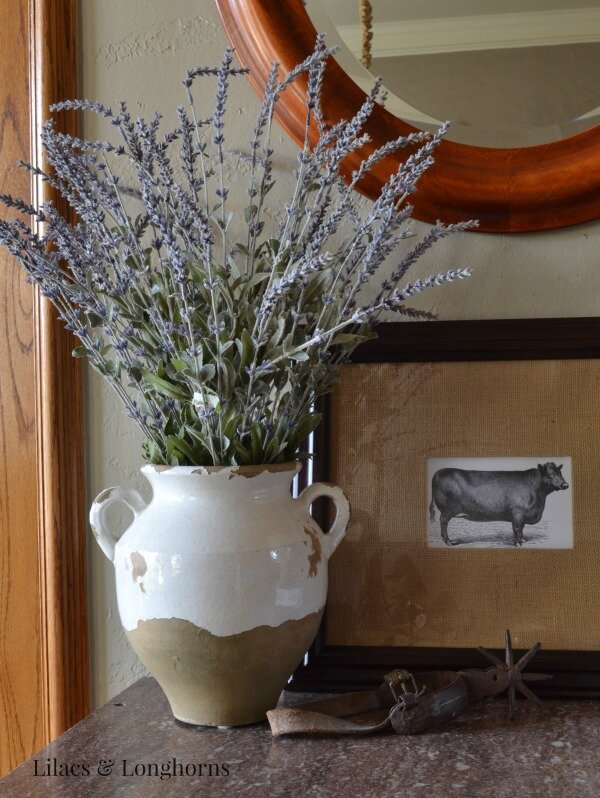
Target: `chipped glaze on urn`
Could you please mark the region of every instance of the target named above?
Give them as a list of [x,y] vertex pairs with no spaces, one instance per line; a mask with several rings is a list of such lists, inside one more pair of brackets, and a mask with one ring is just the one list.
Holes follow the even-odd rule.
[[[148,506],[135,490],[113,487],[99,494],[89,514],[93,532],[104,553],[114,563],[120,618],[133,649],[164,689],[176,718],[185,722],[206,725],[239,725],[264,720],[265,712],[275,706],[281,691],[316,634],[327,595],[327,561],[346,533],[350,506],[339,488],[318,482],[305,489],[297,499],[292,498],[289,487],[300,465],[291,463],[278,465],[216,468],[144,465],[142,472],[152,485],[153,495]],[[331,530],[325,535],[309,514],[310,504],[319,496],[329,496],[338,510]],[[125,503],[135,515],[132,523],[120,537],[107,521],[107,509],[116,502]]]

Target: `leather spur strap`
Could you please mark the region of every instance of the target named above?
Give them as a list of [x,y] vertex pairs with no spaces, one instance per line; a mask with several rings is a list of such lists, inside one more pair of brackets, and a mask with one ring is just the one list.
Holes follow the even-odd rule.
[[540,703],[539,699],[525,683],[542,681],[553,677],[546,673],[523,673],[525,668],[540,649],[540,642],[534,645],[515,662],[510,632],[505,630],[505,662],[486,649],[478,649],[493,665],[485,669],[467,669],[460,671],[437,671],[418,674],[418,680],[406,670],[398,669],[386,675],[383,684],[375,690],[356,692],[285,708],[279,708],[266,713],[273,735],[323,735],[370,734],[391,728],[398,734],[410,735],[427,731],[450,721],[483,698],[508,693],[509,719],[515,716],[515,695],[517,690],[528,699]]
[[349,693],[292,707],[279,708],[266,712],[273,736],[292,735],[361,735],[375,733],[391,728],[397,733],[406,735],[417,734],[447,723],[466,710],[469,703],[469,685],[461,672],[441,671],[419,674],[419,682],[406,670],[397,670],[386,675],[383,685],[374,690]]

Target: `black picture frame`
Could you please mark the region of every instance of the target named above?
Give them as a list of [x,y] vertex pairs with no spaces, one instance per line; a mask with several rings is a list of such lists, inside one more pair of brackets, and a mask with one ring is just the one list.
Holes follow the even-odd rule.
[[[600,317],[478,321],[440,321],[389,323],[378,326],[378,338],[366,342],[356,349],[351,358],[352,363],[453,362],[475,361],[581,359],[600,358]],[[342,646],[327,645],[327,609],[315,640],[289,683],[288,689],[311,692],[340,692],[370,688],[380,684],[385,673],[399,667],[413,671],[476,668],[486,668],[489,664],[475,649],[451,648]],[[552,674],[553,678],[536,684],[535,691],[540,697],[600,698],[600,651],[543,650],[535,657],[535,672]],[[330,396],[320,399],[318,408],[324,419],[313,437],[313,456],[310,468],[305,467],[299,476],[299,490],[311,481],[329,481],[329,418]],[[316,520],[326,528],[326,507],[318,504],[312,509]],[[494,652],[503,657],[502,649]]]

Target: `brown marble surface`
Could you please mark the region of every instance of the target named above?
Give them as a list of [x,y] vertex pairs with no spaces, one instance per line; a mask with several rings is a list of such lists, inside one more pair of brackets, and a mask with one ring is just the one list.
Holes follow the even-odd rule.
[[[153,679],[145,678],[82,721],[33,758],[0,780],[0,796],[15,798],[92,796],[96,798],[171,796],[265,796],[269,798],[352,796],[363,798],[498,798],[538,796],[590,798],[600,797],[600,701],[548,701],[540,708],[520,701],[517,720],[507,721],[504,701],[492,702],[438,731],[416,737],[400,737],[392,734],[365,738],[310,739],[272,738],[266,724],[229,730],[185,726],[174,720],[162,693]],[[123,765],[128,774],[137,766],[146,769],[149,763],[167,763],[174,758],[181,764],[204,765],[201,775],[175,776],[165,781],[153,775],[123,775]],[[35,775],[36,760],[38,769],[79,765],[79,775]],[[112,775],[97,775],[99,760],[114,760]],[[229,775],[208,775],[206,765],[228,765]],[[82,774],[84,763],[91,774]]]

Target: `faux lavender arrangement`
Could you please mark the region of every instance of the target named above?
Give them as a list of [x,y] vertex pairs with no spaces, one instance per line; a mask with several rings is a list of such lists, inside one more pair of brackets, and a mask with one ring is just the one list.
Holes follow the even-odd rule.
[[[73,355],[85,358],[112,385],[145,435],[144,457],[152,463],[191,465],[257,464],[292,460],[320,419],[313,409],[315,397],[332,390],[340,366],[359,342],[370,336],[382,313],[390,310],[414,318],[429,316],[408,304],[414,293],[468,276],[468,269],[457,269],[412,282],[405,279],[410,266],[439,239],[475,224],[435,225],[423,240],[406,250],[365,302],[362,289],[375,281],[383,264],[411,236],[409,199],[447,128],[433,135],[421,132],[390,142],[366,158],[345,184],[341,176],[342,160],[368,141],[362,129],[382,91],[379,81],[354,118],[329,127],[324,121],[319,94],[330,51],[319,37],[313,54],[284,77],[273,64],[246,154],[228,150],[225,135],[225,114],[230,80],[246,71],[233,66],[233,51],[227,50],[219,68],[193,68],[183,82],[188,106],[179,108],[177,128],[164,132],[158,112],[151,121],[133,120],[123,100],[116,111],[97,102],[68,101],[51,108],[95,111],[113,125],[118,141],[89,141],[58,133],[51,120],[44,125],[42,142],[50,168],[47,172],[22,164],[62,194],[77,213],[78,222],[70,225],[49,202],[37,208],[5,194],[1,202],[43,223],[44,235],[37,235],[20,219],[0,220],[0,239],[57,308],[62,322],[81,340]],[[307,77],[306,132],[288,202],[280,209],[278,224],[266,217],[266,199],[274,184],[272,131],[275,108],[283,92],[302,75]],[[378,200],[364,210],[356,200],[355,185],[383,157],[409,145],[418,145],[385,185]],[[247,162],[248,182],[242,241],[231,236],[233,215],[228,209],[227,158]],[[194,104],[193,85],[198,80],[216,79],[216,100],[212,114],[205,119]],[[122,173],[135,176],[135,185],[123,185]],[[310,143],[310,128],[319,132],[317,143]]]

